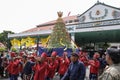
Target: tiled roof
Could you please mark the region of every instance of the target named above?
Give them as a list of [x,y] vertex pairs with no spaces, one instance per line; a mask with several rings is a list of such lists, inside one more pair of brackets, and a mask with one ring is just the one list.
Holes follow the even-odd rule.
[[[37,25],[37,27],[24,31],[21,33],[32,32],[43,30],[48,30],[53,29],[54,25],[56,22],[56,20],[52,20],[54,21],[50,21],[39,25]],[[71,24],[77,23],[73,21],[76,20],[77,20],[77,15],[75,15],[73,16],[64,17],[63,19],[66,24],[66,25]],[[73,22],[70,22],[71,21]]]

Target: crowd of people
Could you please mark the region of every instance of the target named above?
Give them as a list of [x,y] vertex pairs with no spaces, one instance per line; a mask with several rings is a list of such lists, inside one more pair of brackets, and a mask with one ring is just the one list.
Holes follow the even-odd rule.
[[39,56],[35,53],[29,55],[26,53],[22,51],[18,54],[17,55],[13,52],[11,52],[9,53],[11,58],[10,59],[6,56],[3,54],[0,55],[0,77],[4,77],[6,76],[10,78],[10,80],[18,80],[18,76],[19,77],[23,80],[54,80],[55,75],[56,76],[59,76],[59,80],[120,80],[120,50],[115,48],[110,48],[106,50],[106,52],[101,55],[100,54],[99,52],[95,52],[92,58],[89,58],[89,54],[84,50],[80,51],[79,53],[75,52],[72,52],[70,57],[68,57],[68,53],[67,52],[63,52],[62,56],[58,56],[56,51],[53,51],[49,57],[46,52],[44,52],[40,55]]

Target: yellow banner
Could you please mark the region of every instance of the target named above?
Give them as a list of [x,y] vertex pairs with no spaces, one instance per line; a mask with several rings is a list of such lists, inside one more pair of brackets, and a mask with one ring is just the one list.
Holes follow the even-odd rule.
[[25,45],[26,43],[26,47],[31,47],[35,45],[35,38],[33,38],[27,37],[26,40]]
[[23,46],[23,45],[27,47],[31,47],[35,45],[35,42],[36,38],[32,38],[28,37],[27,38],[23,38],[21,41],[21,45]]
[[13,39],[10,41],[12,45],[12,47],[20,47],[20,41],[14,38],[15,39]]
[[46,37],[48,38],[41,38],[41,42],[43,46],[45,46],[49,40],[50,38],[50,36]]

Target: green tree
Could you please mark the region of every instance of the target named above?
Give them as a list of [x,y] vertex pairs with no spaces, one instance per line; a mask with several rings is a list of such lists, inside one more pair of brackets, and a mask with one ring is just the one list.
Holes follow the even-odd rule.
[[66,28],[65,25],[65,24],[62,18],[61,19],[62,15],[62,12],[58,12],[58,16],[60,17],[56,20],[55,27],[54,25],[53,31],[48,42],[48,48],[58,48],[66,46],[68,48],[72,48],[71,41],[69,33],[68,33]]
[[0,33],[0,42],[4,44],[7,48],[10,48],[10,40],[8,38],[8,33],[13,34],[15,32],[9,31],[2,31],[4,32]]

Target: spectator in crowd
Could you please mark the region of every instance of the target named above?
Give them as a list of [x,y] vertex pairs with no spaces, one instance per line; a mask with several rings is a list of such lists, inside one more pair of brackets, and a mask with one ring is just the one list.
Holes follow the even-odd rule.
[[33,66],[34,74],[34,80],[45,80],[45,72],[47,68],[47,62],[45,61],[47,57],[47,55],[44,51],[41,55],[41,57],[39,57],[36,61],[36,63],[34,67]]
[[4,53],[0,54],[0,78],[3,77],[4,68],[3,65],[3,58],[4,54],[2,54]]
[[33,71],[32,73],[32,68],[35,64],[35,62],[31,62],[33,61],[28,60],[28,56],[27,55],[23,55],[22,58],[22,64],[21,62],[22,66],[21,76],[22,80],[30,80],[32,77]]
[[3,62],[4,71],[3,75],[4,77],[8,77],[8,73],[7,70],[4,69],[9,65],[9,61],[8,61],[7,57],[4,57]]
[[98,80],[120,80],[120,50],[115,48],[110,48],[106,50],[106,60],[109,65],[104,71],[102,75],[100,76]]
[[70,61],[69,60],[67,56],[68,53],[66,52],[64,52],[62,57],[59,57],[59,63],[60,61],[59,66],[58,72],[60,76],[60,79],[63,77],[69,66]]
[[79,55],[75,53],[72,53],[71,56],[70,60],[71,58],[71,62],[68,68],[68,69],[65,74],[62,78],[61,80],[84,80],[85,76],[85,68],[84,64],[80,61],[79,60]]
[[100,63],[98,59],[99,55],[100,54],[96,53],[93,55],[93,60],[91,60],[89,61],[90,67],[90,72],[89,79],[92,80],[97,80],[98,78],[98,74]]
[[16,58],[18,57],[12,57],[10,62],[9,65],[4,69],[7,70],[9,72],[10,76],[10,80],[18,80],[19,73],[20,61]]
[[107,65],[107,63],[105,59],[105,53],[104,55],[103,53],[101,58],[99,58],[100,63],[99,72],[99,77],[103,72],[104,70]]
[[88,69],[89,63],[88,54],[85,50],[81,52],[82,53],[78,55],[82,57],[80,57],[80,62],[81,60],[84,64],[86,68],[86,73],[85,80],[88,80],[89,78],[89,67]]
[[50,58],[48,58],[48,67],[46,71],[46,80],[53,80],[55,73],[58,67],[57,53],[56,51],[53,51]]

